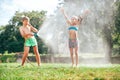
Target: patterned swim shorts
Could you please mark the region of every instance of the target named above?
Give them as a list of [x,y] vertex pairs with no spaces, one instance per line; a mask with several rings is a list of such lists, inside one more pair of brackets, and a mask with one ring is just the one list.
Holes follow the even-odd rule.
[[78,47],[78,40],[76,39],[69,39],[69,48],[74,48]]

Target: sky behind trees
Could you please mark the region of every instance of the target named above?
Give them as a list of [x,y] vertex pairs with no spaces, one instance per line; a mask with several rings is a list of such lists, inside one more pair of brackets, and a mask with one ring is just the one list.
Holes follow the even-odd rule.
[[6,25],[10,19],[14,14],[16,11],[30,11],[34,10],[35,11],[39,11],[44,10],[48,12],[48,16],[49,14],[53,14],[55,9],[56,9],[57,4],[58,6],[59,1],[57,0],[0,0],[0,25]]

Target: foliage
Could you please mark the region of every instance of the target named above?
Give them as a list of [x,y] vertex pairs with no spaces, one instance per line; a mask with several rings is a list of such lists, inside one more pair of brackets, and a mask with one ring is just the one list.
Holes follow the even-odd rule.
[[120,54],[120,1],[117,1],[116,5],[115,18],[114,16],[115,20],[115,24],[112,35],[113,43],[113,52],[116,54]]
[[15,54],[11,53],[12,54],[8,54],[7,50],[4,54],[5,55],[0,55],[0,61],[3,63],[15,62],[16,60]]

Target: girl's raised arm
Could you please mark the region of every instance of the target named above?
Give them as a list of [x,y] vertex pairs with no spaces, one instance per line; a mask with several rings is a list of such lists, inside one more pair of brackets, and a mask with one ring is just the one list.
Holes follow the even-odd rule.
[[69,19],[67,14],[65,12],[63,8],[61,8],[61,12],[62,12],[68,24],[72,24],[71,23],[70,19]]

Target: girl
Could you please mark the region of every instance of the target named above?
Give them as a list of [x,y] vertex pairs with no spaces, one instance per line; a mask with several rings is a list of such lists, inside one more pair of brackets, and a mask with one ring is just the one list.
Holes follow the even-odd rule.
[[[61,12],[62,12],[66,20],[68,25],[69,25],[68,32],[69,30],[69,48],[72,62],[72,67],[76,66],[77,68],[78,62],[78,36],[77,35],[78,27],[81,23],[83,19],[83,17],[90,11],[87,10],[85,11],[83,16],[78,16],[80,17],[76,16],[72,16],[72,17],[73,18],[69,19],[65,12],[63,8],[61,8]],[[76,62],[74,66],[74,56],[73,55],[75,52],[75,62]]]

